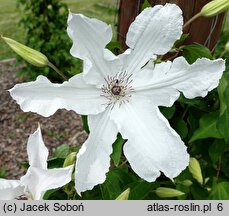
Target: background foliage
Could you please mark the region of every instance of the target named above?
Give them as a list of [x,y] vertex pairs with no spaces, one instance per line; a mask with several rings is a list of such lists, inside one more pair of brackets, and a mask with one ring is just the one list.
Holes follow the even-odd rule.
[[[26,40],[25,44],[45,54],[51,62],[59,68],[66,74],[70,73],[70,72],[74,66],[74,70],[80,69],[80,64],[76,64],[77,61],[74,62],[73,58],[69,55],[69,51],[71,46],[71,42],[69,38],[66,33],[67,22],[68,12],[68,8],[66,4],[62,3],[58,0],[18,0],[18,5],[23,7],[24,13],[20,23],[22,24],[26,32]],[[38,75],[42,74],[49,78],[50,80],[59,82],[63,81],[60,76],[56,76],[56,72],[51,69],[52,68],[47,67],[43,69],[38,68],[31,65],[27,65],[26,67],[22,69],[21,73],[27,73],[29,79],[35,79]]]

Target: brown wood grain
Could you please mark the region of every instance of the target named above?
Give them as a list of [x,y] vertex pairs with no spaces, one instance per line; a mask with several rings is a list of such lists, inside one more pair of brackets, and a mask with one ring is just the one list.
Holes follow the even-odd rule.
[[120,0],[119,12],[118,23],[118,30],[117,28],[118,34],[118,40],[121,44],[123,49],[125,50],[127,47],[125,43],[126,35],[127,32],[130,24],[134,21],[135,17],[140,13],[141,6],[143,2],[143,0]]
[[[224,13],[217,16],[212,18],[207,18],[201,17],[196,20],[184,29],[184,33],[188,33],[189,35],[188,39],[186,39],[185,44],[189,44],[196,43],[202,44],[213,50],[219,38],[222,28],[224,17]],[[134,19],[140,11],[141,3],[142,5],[142,0],[120,0],[119,22],[118,27],[119,34],[118,39],[121,43],[124,49],[126,48],[125,41],[125,37],[128,30],[130,24]],[[157,4],[174,3],[178,5],[182,9],[185,23],[188,20],[201,10],[202,7],[211,0],[148,0],[152,6]]]

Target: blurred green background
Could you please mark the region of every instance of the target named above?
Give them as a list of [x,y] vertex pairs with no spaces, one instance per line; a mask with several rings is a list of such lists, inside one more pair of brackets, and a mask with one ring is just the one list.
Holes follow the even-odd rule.
[[[67,4],[70,10],[75,13],[82,13],[90,17],[98,18],[114,26],[116,20],[117,22],[117,0],[63,0],[62,2]],[[17,7],[17,0],[0,0],[0,34],[9,37],[18,41],[22,43],[24,42],[26,36],[23,27],[18,24],[23,14],[22,8]],[[0,41],[0,60],[16,57],[16,54],[12,51],[10,49],[3,41]]]

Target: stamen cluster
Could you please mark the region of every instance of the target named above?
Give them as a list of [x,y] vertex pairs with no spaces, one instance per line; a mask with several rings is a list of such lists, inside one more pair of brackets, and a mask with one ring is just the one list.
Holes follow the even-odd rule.
[[122,73],[118,73],[114,76],[107,76],[105,79],[104,77],[105,83],[101,88],[102,92],[101,96],[102,96],[108,99],[108,103],[105,104],[108,106],[112,105],[112,108],[118,102],[120,107],[123,103],[129,102],[129,98],[131,97],[131,94],[134,90],[131,85],[132,81],[132,74],[128,74],[127,72],[120,72]]

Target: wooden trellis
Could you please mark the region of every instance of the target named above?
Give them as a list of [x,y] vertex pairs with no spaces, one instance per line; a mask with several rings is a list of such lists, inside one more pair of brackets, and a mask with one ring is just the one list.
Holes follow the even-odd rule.
[[[189,33],[188,39],[186,39],[185,43],[189,44],[193,43],[197,43],[202,44],[206,46],[210,49],[213,50],[217,42],[222,29],[223,22],[224,18],[224,13],[212,18],[202,18],[204,17],[199,18],[191,24],[184,29],[184,33]],[[125,37],[128,30],[130,24],[140,12],[143,0],[120,0],[119,14],[118,31],[118,39],[121,43],[123,48],[126,49],[125,41]],[[205,4],[212,0],[148,0],[151,5],[153,6],[157,4],[174,3],[180,6],[183,12],[184,22],[185,22],[198,13]]]

